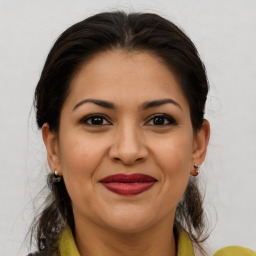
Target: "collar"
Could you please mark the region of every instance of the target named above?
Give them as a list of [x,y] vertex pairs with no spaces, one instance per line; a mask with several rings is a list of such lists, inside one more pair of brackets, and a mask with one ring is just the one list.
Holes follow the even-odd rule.
[[[80,256],[80,255],[77,248],[71,231],[69,227],[68,227],[61,233],[59,241],[59,247],[60,255],[63,256]],[[177,256],[194,256],[193,246],[191,241],[187,233],[183,231],[179,233],[177,248],[178,248],[178,252]]]

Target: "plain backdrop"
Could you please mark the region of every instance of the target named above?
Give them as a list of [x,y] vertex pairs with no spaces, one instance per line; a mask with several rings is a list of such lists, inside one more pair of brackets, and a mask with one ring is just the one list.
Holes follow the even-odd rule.
[[[53,43],[62,31],[71,25],[97,12],[119,10],[132,11],[155,12],[171,20],[185,30],[197,47],[207,69],[211,87],[207,103],[206,116],[211,123],[212,133],[207,158],[202,167],[199,179],[205,190],[205,208],[209,216],[209,222],[213,230],[208,242],[213,251],[223,246],[236,244],[256,249],[256,100],[256,1],[252,0],[208,1],[172,0],[141,0],[119,1],[115,0],[71,1],[44,0],[38,1],[7,1],[0,1],[0,167],[0,255],[26,255],[27,249],[23,242],[33,215],[33,200],[45,183],[45,177],[48,170],[40,132],[36,129],[34,114],[32,107],[33,93],[46,57]],[[41,194],[34,202],[40,202],[45,194]]]

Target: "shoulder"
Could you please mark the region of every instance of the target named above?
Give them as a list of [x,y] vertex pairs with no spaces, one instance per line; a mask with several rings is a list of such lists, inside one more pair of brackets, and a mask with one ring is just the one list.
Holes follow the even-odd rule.
[[217,251],[214,255],[215,256],[256,256],[256,252],[253,251],[247,248],[239,246],[227,246],[229,247],[225,247]]

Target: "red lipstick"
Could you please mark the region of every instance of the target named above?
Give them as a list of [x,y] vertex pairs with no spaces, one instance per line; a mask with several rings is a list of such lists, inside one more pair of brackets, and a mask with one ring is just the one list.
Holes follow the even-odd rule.
[[114,175],[108,176],[101,180],[100,181],[107,189],[117,194],[122,195],[130,196],[139,194],[151,188],[157,180],[154,178],[148,175],[140,174],[133,174],[129,175],[121,174],[118,174]]

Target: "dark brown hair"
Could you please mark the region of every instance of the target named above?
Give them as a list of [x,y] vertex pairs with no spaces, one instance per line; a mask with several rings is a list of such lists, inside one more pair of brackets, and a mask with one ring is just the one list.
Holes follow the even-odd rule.
[[[201,128],[204,118],[204,111],[208,90],[208,82],[204,66],[192,41],[186,36],[184,32],[171,22],[155,14],[147,13],[133,13],[127,14],[123,12],[110,12],[108,13],[101,13],[88,18],[70,27],[57,39],[48,56],[35,92],[34,104],[36,111],[36,118],[39,129],[45,123],[49,124],[51,131],[58,133],[61,109],[70,89],[70,81],[80,65],[87,61],[92,56],[103,51],[115,49],[120,49],[126,52],[147,52],[158,57],[175,73],[183,92],[189,102],[192,126],[195,134]],[[70,198],[68,194],[63,180],[59,183],[53,185],[52,174],[48,174],[48,183],[50,192],[42,212],[33,224],[32,232],[35,236],[40,255],[52,255],[56,249],[55,245],[61,231],[68,225],[74,230],[74,220]],[[201,243],[205,238],[204,233],[205,229],[204,214],[202,206],[202,198],[195,180],[190,179],[184,195],[177,208],[174,229],[176,234],[181,230],[185,230],[196,244],[200,247]]]

